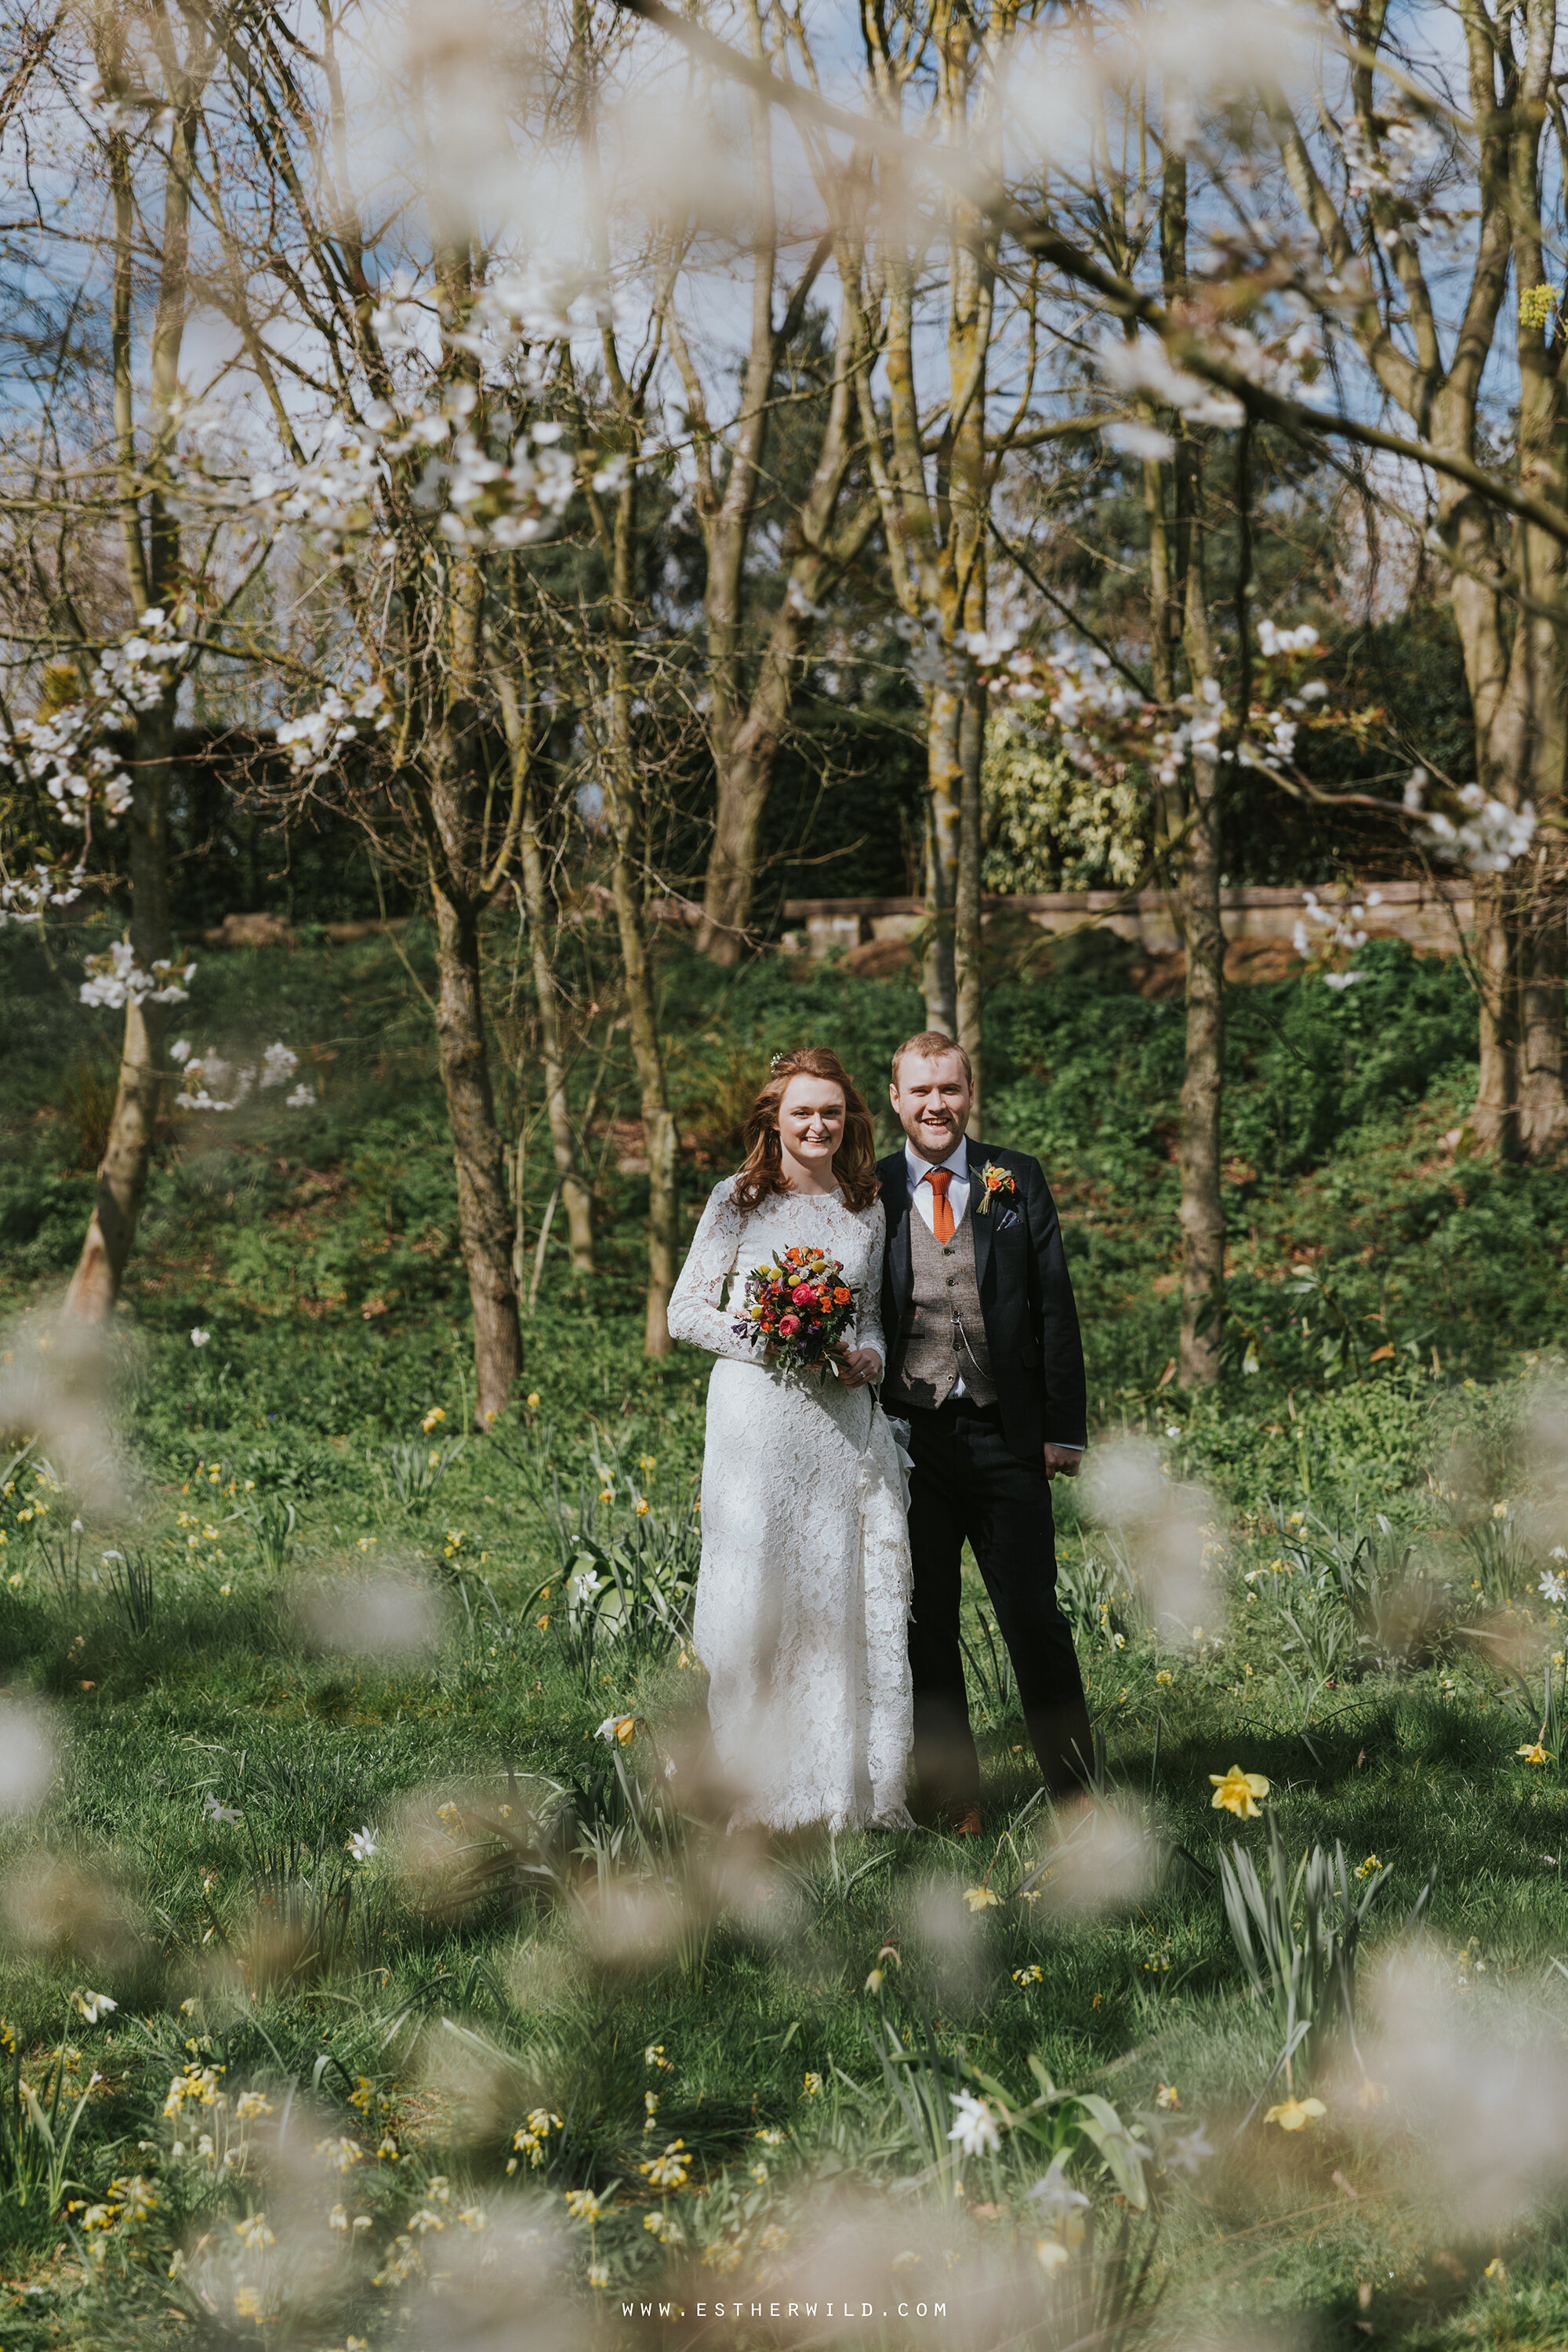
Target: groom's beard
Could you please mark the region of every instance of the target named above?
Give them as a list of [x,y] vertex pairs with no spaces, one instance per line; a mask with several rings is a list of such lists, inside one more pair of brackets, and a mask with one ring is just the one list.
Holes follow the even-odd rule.
[[907,1139],[913,1150],[931,1165],[938,1165],[950,1157],[961,1139],[963,1131],[955,1122],[950,1122],[942,1137],[933,1136],[906,1124],[904,1130]]

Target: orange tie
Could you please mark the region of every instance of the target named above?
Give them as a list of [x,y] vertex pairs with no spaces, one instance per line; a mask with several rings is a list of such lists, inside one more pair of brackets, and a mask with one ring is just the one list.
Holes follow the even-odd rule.
[[948,1195],[952,1179],[952,1170],[942,1168],[930,1171],[929,1179],[933,1197],[933,1212],[932,1227],[934,1237],[939,1244],[944,1244],[952,1238],[954,1228],[953,1215]]

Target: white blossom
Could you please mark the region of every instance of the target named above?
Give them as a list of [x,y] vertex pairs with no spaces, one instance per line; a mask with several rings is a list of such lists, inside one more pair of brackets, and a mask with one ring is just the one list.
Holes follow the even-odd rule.
[[956,2143],[962,2155],[971,2157],[994,2151],[1000,2147],[1000,2135],[986,2100],[963,2091],[953,2094],[952,2107],[956,2119],[946,2136],[950,2142]]
[[1109,423],[1102,429],[1103,439],[1119,453],[1153,460],[1164,460],[1174,457],[1175,445],[1171,436],[1157,428],[1137,421],[1125,420]]
[[228,1064],[210,1045],[202,1056],[187,1058],[184,1071],[184,1086],[174,1100],[177,1108],[225,1114],[239,1108],[254,1089],[256,1079],[255,1066]]
[[35,865],[29,877],[0,882],[0,927],[8,922],[23,924],[41,922],[45,908],[69,906],[80,897],[86,868],[79,864],[69,869],[68,875],[40,862]]
[[[1305,623],[1293,629],[1281,629],[1268,617],[1261,617],[1255,625],[1258,649],[1264,657],[1269,659],[1318,650],[1320,640],[1315,625]],[[1314,698],[1325,693],[1327,688],[1320,687],[1314,690]]]
[[174,1003],[189,998],[188,983],[197,969],[194,961],[178,966],[169,960],[155,960],[150,971],[142,968],[128,940],[113,943],[106,952],[88,960],[86,969],[89,976],[79,988],[81,1003],[117,1011],[131,1003]]
[[222,1804],[210,1790],[204,1798],[202,1810],[205,1816],[215,1823],[226,1825],[236,1825],[244,1819],[242,1811]]
[[289,751],[292,767],[313,776],[324,772],[341,748],[358,740],[364,731],[384,732],[393,724],[394,713],[381,683],[373,679],[359,689],[351,703],[335,688],[330,689],[320,706],[278,726],[277,742]]
[[1457,796],[1466,814],[1458,824],[1443,811],[1424,809],[1424,792],[1429,780],[1425,771],[1417,767],[1408,780],[1403,795],[1405,810],[1421,816],[1420,833],[1435,857],[1446,863],[1462,864],[1473,874],[1504,873],[1531,849],[1536,828],[1536,814],[1531,803],[1514,810],[1489,796],[1479,783],[1467,784]]

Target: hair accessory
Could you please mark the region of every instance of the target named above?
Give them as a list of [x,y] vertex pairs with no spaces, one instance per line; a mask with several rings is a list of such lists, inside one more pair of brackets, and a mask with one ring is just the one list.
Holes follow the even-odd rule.
[[770,1063],[770,1075],[776,1075],[782,1065],[792,1057],[788,1050],[780,1050],[773,1055]]

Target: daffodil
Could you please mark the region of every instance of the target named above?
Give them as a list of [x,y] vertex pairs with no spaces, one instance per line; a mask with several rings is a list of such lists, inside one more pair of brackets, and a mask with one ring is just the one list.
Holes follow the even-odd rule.
[[986,2100],[960,2090],[952,2095],[952,2107],[955,2121],[946,2136],[950,2142],[956,2143],[963,2156],[973,2156],[995,2150],[1000,2145],[1000,2136]]
[[1215,1793],[1211,1801],[1214,1809],[1224,1809],[1245,1820],[1258,1818],[1261,1802],[1268,1798],[1270,1784],[1266,1777],[1233,1765],[1225,1775],[1209,1775]]
[[1535,1743],[1521,1744],[1516,1751],[1517,1755],[1532,1765],[1542,1765],[1550,1760],[1549,1752],[1539,1738]]
[[595,1736],[609,1744],[614,1741],[625,1747],[632,1739],[635,1729],[635,1716],[626,1715],[607,1717],[598,1728]]
[[963,1898],[972,1913],[979,1913],[989,1907],[999,1905],[1002,1899],[997,1892],[988,1885],[981,1885],[965,1889]]
[[1325,2116],[1327,2111],[1323,2103],[1313,2096],[1301,2101],[1292,2096],[1269,2108],[1265,2115],[1265,2124],[1277,2123],[1283,2131],[1299,2131],[1304,2129],[1309,2123]]

